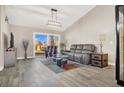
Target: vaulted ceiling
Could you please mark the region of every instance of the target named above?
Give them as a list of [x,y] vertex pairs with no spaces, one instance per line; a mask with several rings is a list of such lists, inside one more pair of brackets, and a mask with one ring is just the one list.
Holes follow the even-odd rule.
[[13,5],[9,5],[11,6],[6,6],[6,13],[8,17],[10,25],[11,24],[13,24],[23,26],[32,27],[48,29],[52,29],[53,28],[46,27],[48,26],[46,25],[48,20],[51,19],[51,10],[49,9],[54,8],[58,10],[58,20],[62,23],[62,27],[59,29],[53,29],[54,30],[59,31],[63,31],[65,30],[82,17],[95,7],[96,6],[90,5],[19,5],[17,6]]

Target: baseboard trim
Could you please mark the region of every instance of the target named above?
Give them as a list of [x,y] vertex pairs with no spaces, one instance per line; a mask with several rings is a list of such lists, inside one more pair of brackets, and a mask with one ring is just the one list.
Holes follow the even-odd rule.
[[[20,59],[24,59],[24,57],[17,57],[18,61]],[[34,58],[34,56],[28,56],[30,57],[26,57],[29,58]]]
[[109,63],[107,64],[115,66],[115,63]]
[[4,67],[5,66],[0,67],[0,71],[1,71],[5,68]]

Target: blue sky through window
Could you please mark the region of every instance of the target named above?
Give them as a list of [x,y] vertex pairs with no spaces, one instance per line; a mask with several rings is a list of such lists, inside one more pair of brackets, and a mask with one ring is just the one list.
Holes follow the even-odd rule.
[[47,42],[47,35],[35,35],[35,39],[43,44]]

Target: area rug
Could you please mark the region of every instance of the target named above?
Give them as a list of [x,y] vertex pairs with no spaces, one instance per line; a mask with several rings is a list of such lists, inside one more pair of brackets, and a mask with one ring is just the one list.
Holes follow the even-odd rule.
[[56,63],[52,61],[52,59],[47,58],[49,59],[43,58],[41,58],[41,62],[51,70],[56,73],[59,73],[69,70],[81,67],[83,65],[75,62],[73,62],[69,61],[68,64],[64,65],[64,67],[61,67],[57,66],[57,64]]
[[74,63],[68,63],[70,64],[65,64],[63,68],[65,70],[69,70],[77,68],[79,68],[81,65]]

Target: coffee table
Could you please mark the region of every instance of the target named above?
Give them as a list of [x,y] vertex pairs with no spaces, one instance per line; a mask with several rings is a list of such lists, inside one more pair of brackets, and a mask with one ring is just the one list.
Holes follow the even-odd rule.
[[57,58],[62,58],[66,59],[70,56],[61,54],[57,54],[52,57]]
[[57,65],[61,67],[62,66],[66,64],[67,64],[68,58],[69,56],[68,55],[58,54],[54,56],[53,57],[53,61],[56,62]]

